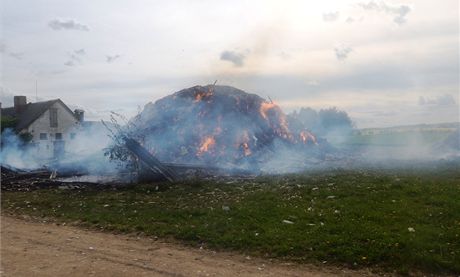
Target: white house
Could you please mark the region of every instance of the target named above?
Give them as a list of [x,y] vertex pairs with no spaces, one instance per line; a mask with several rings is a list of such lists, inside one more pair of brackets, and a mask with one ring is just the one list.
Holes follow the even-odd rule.
[[34,145],[38,155],[44,159],[56,159],[62,157],[66,151],[66,142],[75,139],[76,135],[82,123],[84,114],[83,110],[76,110],[73,112],[59,99],[41,102],[31,103],[27,103],[26,96],[14,96],[14,107],[4,108],[1,109],[1,115],[11,117],[16,119],[15,131],[19,134],[28,135],[30,139],[30,143]]

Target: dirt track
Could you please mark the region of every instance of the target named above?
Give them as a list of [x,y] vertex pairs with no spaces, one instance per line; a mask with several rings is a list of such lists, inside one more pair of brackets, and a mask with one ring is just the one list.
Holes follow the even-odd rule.
[[156,241],[150,238],[111,234],[82,229],[77,227],[61,226],[51,223],[42,223],[1,216],[1,276],[8,276],[338,276],[370,276],[369,272],[358,272],[333,268],[322,269],[315,267],[275,263],[266,260],[249,258],[242,255],[227,253],[217,253],[212,251],[181,246],[177,244]]

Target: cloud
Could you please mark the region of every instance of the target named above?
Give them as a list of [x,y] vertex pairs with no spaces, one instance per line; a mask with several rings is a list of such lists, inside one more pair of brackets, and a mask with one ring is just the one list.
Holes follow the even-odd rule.
[[69,60],[63,64],[66,66],[70,66],[69,67],[75,66],[75,63],[71,60]]
[[323,21],[327,22],[331,22],[335,21],[339,18],[339,14],[340,15],[338,11],[336,12],[324,13],[323,16]]
[[315,87],[320,85],[320,83],[316,80],[310,80],[305,83],[309,86],[313,86]]
[[360,16],[362,17],[356,18],[350,16],[346,18],[345,22],[349,24],[351,24],[357,22],[362,22],[364,18],[365,17]]
[[5,54],[5,56],[8,55],[8,56],[17,60],[22,60],[22,59],[24,56],[24,52],[13,52],[9,51],[7,46],[6,45],[3,41],[0,41],[0,53]]
[[80,55],[85,55],[86,54],[85,49],[81,48],[82,49],[74,50],[74,52],[75,54]]
[[351,47],[347,46],[337,46],[339,47],[335,47],[334,49],[336,57],[339,60],[345,60],[348,56],[353,50]]
[[348,23],[352,23],[356,20],[354,18],[350,17],[348,17],[345,22]]
[[107,63],[111,63],[120,58],[122,56],[118,54],[115,55],[106,55],[106,61]]
[[69,60],[64,63],[64,65],[69,66],[74,66],[82,63],[81,56],[83,56],[86,54],[85,49],[81,48],[82,49],[73,50],[72,52],[68,53],[69,59]]
[[21,60],[23,58],[24,54],[23,52],[9,52],[8,56],[9,54],[9,56],[18,60]]
[[2,103],[2,108],[7,107],[12,107],[14,104],[14,100],[13,102],[14,96],[15,94],[9,89],[2,86],[0,86],[0,103]]
[[85,31],[89,31],[89,27],[88,26],[75,21],[72,19],[54,19],[49,22],[48,25],[50,28],[57,31],[62,30],[72,30]]
[[6,53],[7,49],[6,44],[2,42],[0,42],[0,53]]
[[223,51],[220,56],[220,60],[232,62],[234,66],[239,67],[243,66],[244,64],[244,59],[247,57],[242,53],[240,53],[232,51]]
[[418,100],[418,104],[421,106],[449,106],[456,105],[456,102],[454,98],[451,94],[443,94],[445,95],[438,96],[435,98],[426,98],[422,96],[420,96]]
[[282,51],[278,54],[278,58],[279,57],[284,60],[289,60],[293,57],[292,56],[284,51]]
[[411,10],[410,6],[404,5],[396,5],[398,6],[389,5],[382,1],[378,3],[374,1],[371,1],[367,3],[359,3],[358,6],[359,6],[365,10],[371,11],[382,12],[393,16],[393,20],[396,24],[401,25],[407,22],[406,16]]
[[13,52],[9,51],[7,46],[4,42],[0,41],[0,53],[5,54],[6,54],[10,57],[15,59],[20,60],[23,58],[24,54],[24,52]]

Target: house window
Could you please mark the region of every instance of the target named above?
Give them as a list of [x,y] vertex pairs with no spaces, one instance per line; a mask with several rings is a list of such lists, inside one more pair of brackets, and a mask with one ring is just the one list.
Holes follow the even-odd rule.
[[41,141],[42,140],[47,140],[47,133],[40,133],[39,137]]
[[57,112],[57,108],[50,108],[49,113],[50,111],[50,127],[58,127]]
[[76,134],[74,133],[70,133],[70,139],[75,139]]
[[55,140],[62,140],[62,133],[56,133],[55,136]]

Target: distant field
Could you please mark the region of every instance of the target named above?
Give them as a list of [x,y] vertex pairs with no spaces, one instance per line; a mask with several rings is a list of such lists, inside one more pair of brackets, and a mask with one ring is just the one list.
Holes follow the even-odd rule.
[[366,134],[356,133],[351,135],[344,143],[350,145],[371,145],[382,146],[386,145],[391,146],[404,146],[414,144],[431,145],[435,143],[439,143],[446,139],[451,133],[451,131],[403,131],[405,132],[384,133]]
[[105,230],[127,232],[141,232],[148,235],[175,239],[195,245],[203,245],[210,248],[236,250],[246,254],[283,259],[300,262],[336,264],[351,267],[371,267],[379,270],[403,273],[417,272],[460,273],[460,172],[457,165],[452,165],[420,170],[366,170],[321,172],[273,177],[259,177],[254,180],[191,181],[169,186],[163,183],[157,191],[156,185],[135,185],[131,187],[106,190],[87,189],[83,190],[47,189],[25,192],[2,192],[1,198],[2,212],[54,218],[59,221],[72,222]]
[[336,137],[331,137],[327,139],[334,145],[339,146],[379,146],[402,147],[413,145],[422,145],[426,147],[433,145],[440,144],[449,137],[448,136],[460,129],[460,123],[443,123],[439,124],[428,124],[404,126],[385,128],[374,128],[360,129],[353,131],[353,133],[347,136],[340,134]]

